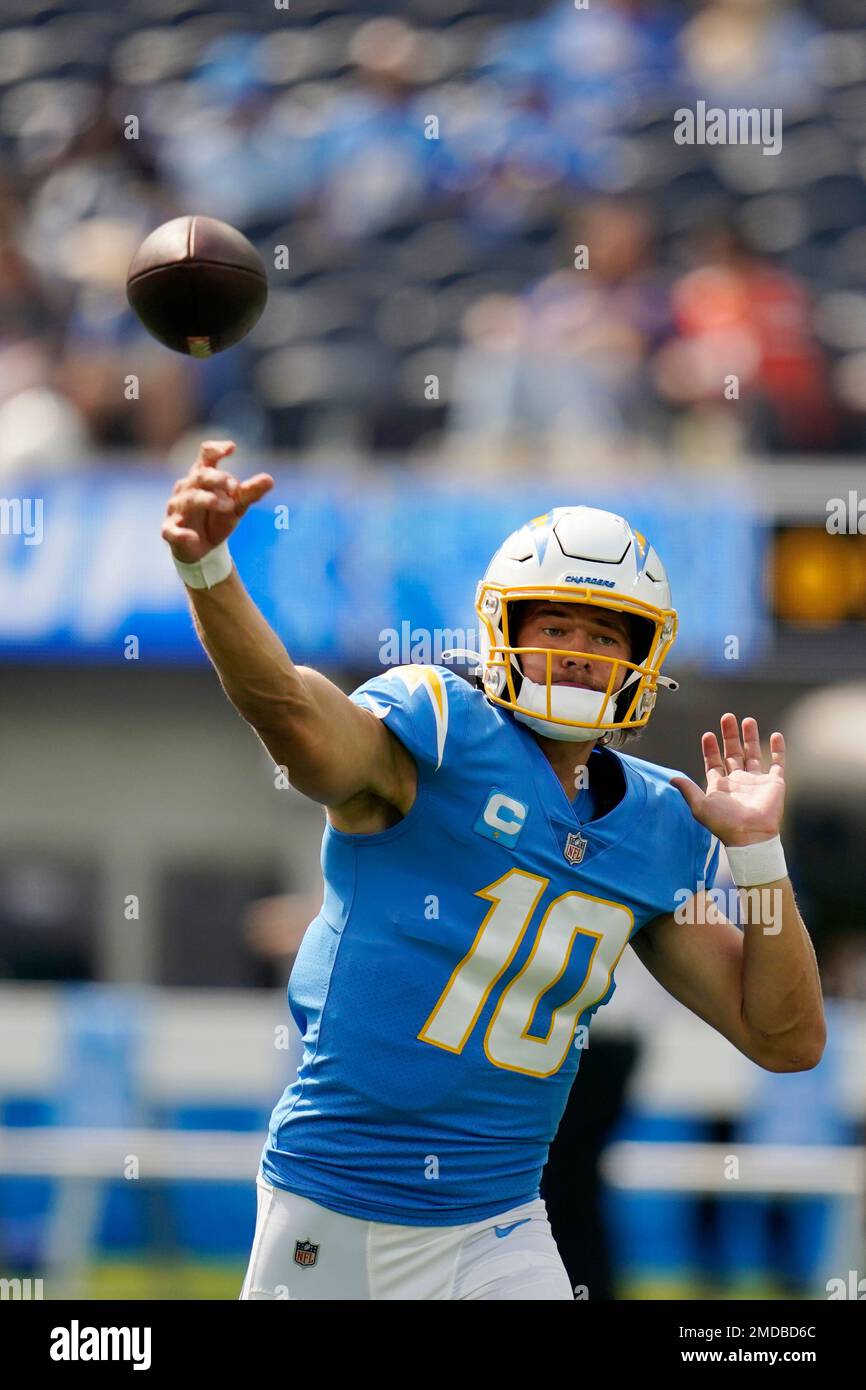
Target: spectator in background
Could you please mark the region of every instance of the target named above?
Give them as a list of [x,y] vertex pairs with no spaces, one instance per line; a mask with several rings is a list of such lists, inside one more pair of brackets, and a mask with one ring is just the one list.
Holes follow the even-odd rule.
[[[664,264],[647,208],[664,240],[687,236],[714,183],[746,194],[764,186],[739,177],[753,155],[764,177],[790,178],[792,191],[777,198],[797,224],[770,249],[809,269],[820,295],[830,268],[845,281],[830,232],[858,233],[860,184],[852,172],[830,221],[822,220],[827,149],[855,168],[856,112],[824,94],[831,54],[855,54],[857,29],[824,36],[797,5],[778,0],[708,0],[691,7],[654,0],[606,0],[582,10],[562,0],[516,24],[426,13],[423,31],[398,17],[318,14],[296,31],[249,32],[242,14],[219,23],[178,22],[179,51],[140,86],[114,89],[89,80],[16,81],[4,106],[3,148],[26,196],[20,229],[6,231],[0,187],[0,236],[24,265],[0,264],[0,403],[11,462],[51,457],[64,434],[94,448],[139,446],[164,456],[193,419],[214,418],[291,448],[339,438],[397,452],[437,440],[449,397],[450,429],[481,445],[489,463],[550,461],[572,470],[618,456],[651,458],[675,421],[675,441],[720,442],[732,456],[746,449],[858,447],[866,427],[866,356],[854,341],[830,385],[849,416],[838,424],[824,359],[811,333],[810,306],[799,280],[721,234],[699,239],[696,268],[676,285],[676,340],[671,346]],[[225,218],[268,247],[291,242],[292,267],[269,325],[236,352],[193,366],[154,344],[130,315],[122,291],[126,258],[147,230],[189,208]],[[724,105],[784,105],[786,146],[778,162],[746,149],[680,149],[669,139],[673,108],[698,98]],[[572,198],[595,194],[548,277],[537,279]],[[442,408],[419,407],[417,382],[442,373]],[[143,53],[168,42],[169,32],[130,19]],[[126,26],[124,20],[106,67],[123,79]],[[148,405],[123,398],[125,376],[139,375]],[[720,381],[740,377],[740,404],[727,410]],[[786,124],[815,112],[824,124],[790,136]],[[572,270],[572,245],[590,244],[589,270]],[[774,214],[754,196],[741,207],[766,225]],[[127,139],[123,112],[141,110],[139,139]],[[346,272],[327,314],[328,278]],[[608,194],[639,186],[645,205]],[[426,139],[428,116],[439,119],[438,139]]]
[[172,123],[163,123],[155,159],[161,177],[181,206],[227,221],[255,238],[257,228],[271,226],[312,195],[320,175],[316,159],[315,123],[305,118],[299,102],[284,110],[277,108],[275,89],[266,82],[264,49],[259,35],[241,32],[224,34],[207,45],[186,85]]
[[702,97],[709,106],[734,107],[783,107],[786,122],[814,114],[822,97],[818,81],[821,58],[818,46],[814,41],[820,30],[798,5],[784,0],[708,0],[689,20],[681,34],[679,44],[683,65],[684,95],[689,102]]
[[526,458],[539,456],[535,441],[540,440],[547,461],[560,462],[572,474],[625,451],[634,462],[638,429],[650,424],[647,359],[669,330],[668,296],[664,276],[655,268],[653,226],[647,207],[636,200],[605,198],[591,201],[571,219],[563,265],[530,289],[517,301],[495,296],[469,312],[466,322],[466,344],[455,368],[455,403],[451,424],[458,438],[485,441],[488,449],[500,454],[521,436],[526,442]]
[[174,203],[158,181],[145,130],[139,129],[134,138],[127,138],[121,106],[113,89],[105,86],[96,97],[90,110],[55,154],[39,167],[29,199],[25,231],[28,253],[46,276],[64,278],[67,263],[67,238],[81,222],[96,218],[130,227],[130,235],[140,240],[152,226],[178,213]]
[[462,90],[457,98],[452,90],[430,94],[430,108],[447,110],[431,164],[432,175],[440,192],[461,194],[461,214],[479,246],[485,246],[492,265],[501,246],[508,246],[560,212],[563,185],[576,175],[576,149],[573,137],[555,128],[542,86],[513,93],[506,102],[492,83],[475,83]]
[[[120,118],[113,111],[111,89],[104,88],[68,121],[63,142],[27,163],[28,199],[19,206],[9,192],[0,192],[0,466],[5,472],[66,467],[92,455],[96,448],[134,442],[162,454],[193,411],[188,364],[157,347],[137,322],[124,300],[126,270],[136,245],[151,227],[176,212],[154,180],[153,165],[141,141],[125,139]],[[147,392],[145,405],[125,398],[125,377],[135,373]]]
[[321,216],[327,235],[337,242],[368,236],[411,217],[422,218],[431,185],[431,170],[436,141],[425,138],[425,108],[417,101],[424,55],[421,37],[402,20],[390,17],[373,19],[359,26],[349,45],[349,57],[354,66],[354,82],[337,94],[333,105],[326,115],[318,144],[318,160],[321,182],[319,202]]
[[53,293],[11,237],[0,241],[0,402],[4,402],[22,390],[48,384],[52,374],[52,358],[59,345],[62,323],[66,310],[63,294],[55,286]]
[[646,114],[672,107],[679,63],[676,40],[683,21],[682,12],[661,0],[611,0],[578,11],[572,0],[565,0],[533,19],[496,30],[480,61],[480,74],[493,80],[501,94],[491,113],[502,132],[505,149],[501,169],[488,174],[494,187],[482,186],[472,200],[489,219],[507,199],[503,193],[495,201],[496,185],[510,172],[511,196],[548,192],[553,185],[602,192],[627,189],[636,179],[635,158],[624,137],[646,120]]
[[572,0],[564,0],[535,19],[495,31],[482,65],[511,93],[539,84],[547,91],[558,127],[569,132],[578,146],[598,132],[622,130],[643,108],[651,108],[668,99],[678,65],[677,37],[683,21],[682,10],[661,0],[610,0],[578,10]]
[[[95,447],[103,449],[135,444],[157,456],[166,453],[197,414],[199,378],[190,360],[159,345],[149,336],[129,309],[125,295],[126,272],[138,241],[137,230],[127,223],[93,218],[85,220],[69,234],[66,272],[76,288],[57,376],[61,388],[83,418]],[[128,395],[127,382],[136,377],[138,386]]]
[[745,445],[761,450],[820,450],[833,444],[837,425],[825,358],[812,331],[810,299],[804,287],[793,275],[751,252],[745,240],[728,224],[708,228],[693,241],[697,265],[674,284],[672,298],[675,338],[656,353],[653,369],[659,396],[681,412],[712,410],[721,420],[728,401],[736,401],[737,420],[747,420]]
[[81,416],[59,391],[55,364],[70,296],[61,285],[47,281],[23,252],[22,211],[10,192],[0,189],[0,474],[20,475],[31,470],[64,467],[71,455],[83,451],[87,435]]
[[245,944],[254,955],[274,965],[288,977],[307,928],[322,906],[323,887],[314,892],[299,892],[279,894],[253,900],[248,906],[243,917],[243,932]]

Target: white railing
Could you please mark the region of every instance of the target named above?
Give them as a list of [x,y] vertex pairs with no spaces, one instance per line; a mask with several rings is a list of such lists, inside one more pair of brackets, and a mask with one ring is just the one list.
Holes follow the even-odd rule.
[[134,1160],[135,1177],[145,1181],[150,1179],[254,1181],[265,1136],[264,1130],[240,1133],[232,1131],[111,1129],[76,1127],[0,1127],[0,1175],[119,1179],[128,1174]]
[[740,1196],[746,1194],[860,1197],[866,1196],[866,1148],[847,1146],[679,1143],[621,1142],[610,1145],[601,1157],[601,1172],[610,1186],[630,1190]]
[[[625,1190],[700,1194],[863,1197],[866,1193],[866,1148],[851,1146],[621,1142],[610,1145],[601,1156],[601,1172],[608,1185]],[[133,1159],[140,1179],[254,1180],[265,1133],[212,1130],[106,1129],[80,1127],[0,1127],[0,1174],[26,1176],[121,1178]]]

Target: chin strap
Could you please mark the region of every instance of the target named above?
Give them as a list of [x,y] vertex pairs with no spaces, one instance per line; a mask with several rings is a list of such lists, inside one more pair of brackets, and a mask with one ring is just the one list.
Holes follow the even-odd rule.
[[[675,680],[669,677],[662,675],[656,675],[656,685],[675,691],[679,689],[679,683]],[[626,689],[640,679],[640,672],[635,671],[625,680],[614,696],[616,699]]]

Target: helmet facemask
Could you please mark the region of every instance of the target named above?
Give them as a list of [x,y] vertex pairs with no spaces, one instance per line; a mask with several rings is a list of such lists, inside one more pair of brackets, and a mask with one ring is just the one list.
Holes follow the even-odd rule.
[[[664,566],[652,545],[622,515],[578,504],[551,509],[513,532],[497,550],[477,588],[475,608],[479,621],[479,662],[481,683],[489,701],[511,711],[515,718],[546,737],[577,742],[594,742],[642,728],[650,718],[659,685],[676,689],[676,683],[661,675],[661,667],[675,639],[677,619]],[[588,653],[562,648],[516,645],[515,606],[528,599],[611,610],[628,618],[636,637],[628,657],[598,651]],[[553,661],[564,656],[591,661],[597,673],[608,662],[608,678],[602,691],[553,680]],[[543,674],[535,683],[524,674],[523,661],[531,651],[545,655]]]
[[[546,590],[521,591],[481,581],[475,607],[481,622],[481,681],[490,701],[512,710],[516,718],[543,735],[559,740],[590,742],[644,727],[654,707],[658,683],[675,688],[677,684],[658,674],[662,663],[676,636],[676,616],[672,610],[662,610],[640,600],[557,584]],[[514,644],[524,617],[520,607],[530,600],[593,606],[626,614],[629,620],[631,647],[629,659],[604,653]],[[610,665],[605,688],[600,691],[553,683],[553,658],[564,655]],[[523,671],[522,658],[531,653],[545,655],[544,683],[532,681]],[[618,675],[626,672],[617,690]]]

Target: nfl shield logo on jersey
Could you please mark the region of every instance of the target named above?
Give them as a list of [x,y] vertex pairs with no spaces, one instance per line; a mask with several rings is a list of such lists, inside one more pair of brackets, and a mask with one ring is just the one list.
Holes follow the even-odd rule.
[[294,1262],[300,1266],[309,1267],[316,1264],[319,1249],[319,1245],[311,1243],[309,1240],[298,1240],[295,1245]]
[[582,862],[588,842],[579,832],[570,832],[567,837],[564,848],[564,858],[571,864],[576,865]]

